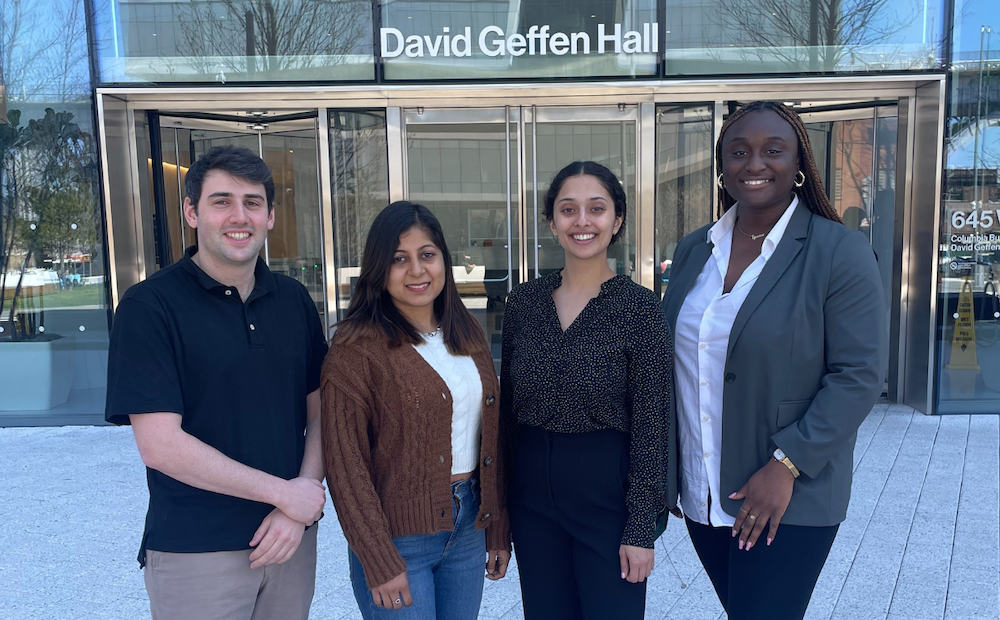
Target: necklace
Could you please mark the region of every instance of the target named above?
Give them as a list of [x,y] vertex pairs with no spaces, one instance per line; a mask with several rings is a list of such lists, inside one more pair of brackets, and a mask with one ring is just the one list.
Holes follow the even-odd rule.
[[419,332],[426,338],[430,338],[435,336],[441,332],[441,329],[439,325],[438,327],[436,327],[434,331],[428,332]]
[[752,234],[748,233],[744,230],[740,224],[738,216],[736,219],[736,225],[741,233],[755,241],[767,235],[773,227],[773,225],[766,231],[759,234]]

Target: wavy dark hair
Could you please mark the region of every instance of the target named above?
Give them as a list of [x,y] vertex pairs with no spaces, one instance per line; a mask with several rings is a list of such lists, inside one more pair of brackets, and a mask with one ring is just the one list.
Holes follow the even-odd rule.
[[569,178],[584,175],[592,176],[599,180],[612,199],[614,205],[616,217],[622,217],[622,223],[617,232],[613,235],[609,245],[613,245],[624,232],[626,217],[626,195],[616,175],[603,165],[592,161],[575,161],[558,172],[551,182],[544,201],[544,213],[547,220],[551,222],[554,216],[554,203],[565,181]]
[[[716,146],[716,157],[718,170],[722,171],[722,144],[727,130],[736,122],[750,113],[760,111],[772,111],[791,125],[798,139],[798,157],[805,179],[802,187],[795,188],[795,192],[811,212],[836,222],[842,223],[842,219],[832,206],[823,185],[811,147],[807,132],[798,114],[792,109],[782,103],[771,101],[757,101],[746,105],[731,114],[724,122]],[[733,206],[736,202],[722,186],[718,189],[720,207],[723,213]]]
[[467,310],[458,293],[452,270],[452,262],[439,221],[426,206],[406,201],[397,201],[384,208],[372,223],[364,247],[360,276],[345,316],[338,324],[332,343],[348,343],[363,337],[387,338],[392,348],[407,344],[418,344],[424,341],[414,327],[396,307],[386,287],[389,275],[401,235],[415,227],[425,232],[443,256],[445,284],[441,292],[434,301],[434,312],[439,322],[447,349],[454,355],[468,355],[488,349],[483,332],[477,321]]

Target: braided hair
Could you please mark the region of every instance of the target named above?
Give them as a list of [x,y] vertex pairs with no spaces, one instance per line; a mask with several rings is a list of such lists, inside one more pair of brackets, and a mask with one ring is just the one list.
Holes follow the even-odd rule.
[[[800,165],[804,165],[805,182],[794,190],[810,211],[829,220],[842,223],[842,219],[832,206],[823,186],[806,130],[799,116],[795,111],[781,103],[768,101],[756,101],[745,106],[732,113],[723,124],[716,147],[716,162],[719,170],[722,170],[722,146],[725,134],[729,127],[749,113],[768,110],[772,111],[792,126],[798,138],[798,153]],[[723,214],[737,202],[728,193],[724,187],[719,187],[719,203]]]

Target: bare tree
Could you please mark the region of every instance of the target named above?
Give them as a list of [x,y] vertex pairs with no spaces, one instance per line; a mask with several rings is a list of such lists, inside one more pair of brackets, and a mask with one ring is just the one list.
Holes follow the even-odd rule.
[[[899,11],[901,4],[898,0],[783,0],[721,0],[718,23],[721,32],[729,36],[729,43],[740,48],[752,48],[754,53],[763,60],[781,60],[795,67],[807,62],[809,70],[834,71],[844,57],[861,54],[866,46],[891,44],[894,35],[912,23],[920,13],[915,3],[906,15]],[[939,46],[936,41],[928,46],[929,53]]]
[[271,72],[305,68],[339,61],[351,53],[358,53],[371,42],[371,2],[357,0],[345,1],[317,0],[308,2],[289,0],[218,0],[213,2],[195,3],[174,7],[174,22],[179,27],[177,53],[184,56],[204,73],[246,73],[251,75],[258,70]]
[[84,9],[81,2],[60,2],[41,11],[37,2],[30,0],[0,0],[0,84],[4,85],[8,107],[22,101],[64,101],[77,99],[87,95],[89,90],[86,25],[83,16]]

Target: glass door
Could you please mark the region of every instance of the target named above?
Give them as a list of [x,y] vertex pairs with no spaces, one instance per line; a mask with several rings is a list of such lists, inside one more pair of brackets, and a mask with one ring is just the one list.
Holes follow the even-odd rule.
[[499,362],[503,311],[507,293],[516,284],[561,268],[563,258],[544,217],[544,197],[550,181],[561,168],[575,160],[593,160],[608,166],[622,181],[630,204],[625,234],[608,257],[614,271],[636,278],[637,172],[638,119],[636,106],[623,105],[614,107],[549,107],[515,106],[469,109],[403,109],[403,122],[405,197],[429,207],[441,220],[452,255],[454,275],[462,298],[484,329],[495,359]]
[[524,182],[528,196],[527,278],[535,278],[563,268],[563,254],[552,234],[544,215],[544,199],[551,181],[562,168],[574,161],[594,161],[607,167],[617,176],[625,191],[627,202],[627,214],[624,233],[609,251],[609,265],[615,273],[628,275],[637,281],[636,261],[637,181],[637,106],[624,104],[614,107],[526,107],[521,109],[525,119],[524,131],[526,172]]
[[195,233],[183,219],[184,181],[191,163],[214,147],[224,145],[242,146],[258,154],[271,169],[275,184],[275,226],[269,233],[262,254],[270,269],[300,281],[309,291],[321,316],[325,315],[325,302],[316,110],[277,115],[256,112],[252,115],[148,112],[146,118],[149,140],[149,155],[144,176],[148,181],[153,259],[154,266],[147,273],[171,264],[180,258],[186,247],[195,244]]
[[715,220],[713,206],[715,199],[714,149],[713,126],[713,103],[693,103],[661,106],[656,109],[656,159],[654,276],[653,289],[661,299],[669,285],[673,253],[682,237]]
[[500,358],[502,317],[507,293],[521,278],[519,271],[520,241],[519,229],[522,187],[520,153],[520,110],[507,107],[453,110],[404,109],[404,164],[407,199],[427,206],[440,219],[452,257],[453,274],[463,301],[484,329],[495,360]]
[[[847,226],[866,235],[876,256],[881,277],[886,308],[886,325],[892,325],[894,302],[893,272],[896,211],[896,167],[898,115],[896,101],[855,104],[847,108],[830,106],[822,109],[803,108],[800,112],[808,134],[817,165],[832,205]],[[890,363],[887,358],[885,372],[888,377]]]

